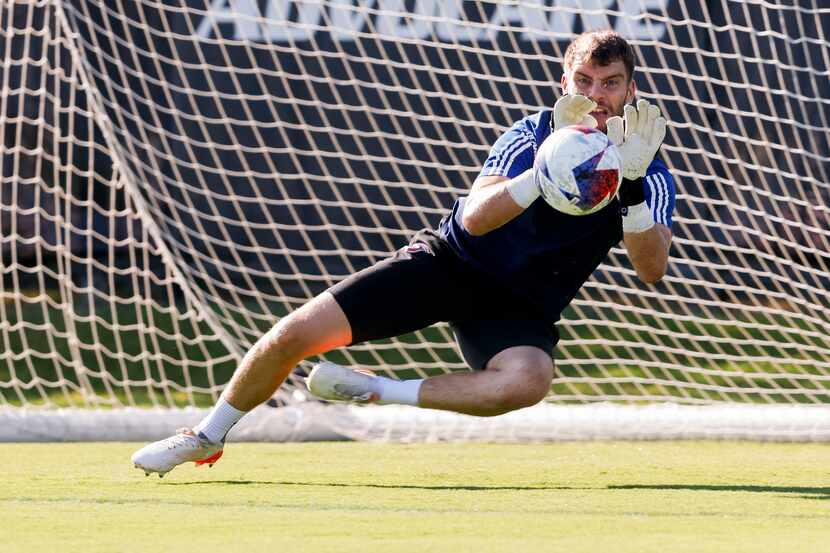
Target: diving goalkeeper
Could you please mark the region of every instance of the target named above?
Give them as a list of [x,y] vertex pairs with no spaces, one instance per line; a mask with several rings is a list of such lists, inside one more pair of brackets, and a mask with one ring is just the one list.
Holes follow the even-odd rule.
[[[674,180],[662,161],[654,158],[665,136],[666,124],[657,107],[636,98],[634,52],[628,43],[615,32],[601,31],[579,35],[566,50],[561,85],[565,95],[552,108],[519,120],[495,142],[482,170],[466,197],[459,198],[437,230],[423,230],[392,256],[345,279],[278,322],[246,354],[213,410],[195,427],[146,446],[131,456],[136,467],[163,475],[182,462],[214,463],[222,454],[227,432],[250,410],[269,399],[301,360],[350,344],[400,335],[443,321],[448,321],[470,371],[404,381],[359,372],[327,362],[316,365],[306,381],[311,393],[328,400],[404,404],[481,416],[494,416],[538,403],[548,394],[554,374],[552,352],[559,339],[554,323],[607,253],[621,239],[639,278],[646,283],[658,282],[667,269],[675,195]],[[576,217],[557,212],[542,199],[531,170],[537,147],[556,129],[577,124],[598,127],[620,148],[624,179],[616,199],[594,214]]]

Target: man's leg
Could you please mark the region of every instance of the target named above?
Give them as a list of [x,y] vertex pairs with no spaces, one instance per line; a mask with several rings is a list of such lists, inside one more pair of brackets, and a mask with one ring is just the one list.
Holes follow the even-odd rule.
[[[521,299],[502,294],[492,294],[483,316],[478,311],[483,293],[471,288],[472,292],[466,295],[462,289],[455,297],[468,317],[452,322],[451,326],[462,355],[474,372],[460,372],[414,381],[399,381],[381,377],[372,377],[329,363],[322,363],[313,370],[307,381],[310,391],[320,398],[333,400],[363,399],[369,395],[383,403],[401,403],[480,416],[493,416],[539,403],[549,392],[554,370],[551,353],[558,342],[558,333],[551,322],[532,317]],[[501,314],[503,318],[492,319],[485,316],[491,312]]]
[[532,346],[515,346],[500,352],[489,361],[484,371],[451,373],[426,379],[421,386],[419,407],[453,411],[476,416],[496,416],[518,409],[531,406],[543,400],[549,392],[554,372],[553,360],[547,352]]
[[[544,350],[531,346],[518,346],[509,348],[497,354],[488,362],[484,371],[463,372],[447,374],[416,381],[397,381],[383,377],[370,376],[329,363],[321,363],[312,372],[308,381],[309,389],[316,395],[325,399],[341,400],[370,398],[381,403],[399,403],[416,405],[420,407],[444,410],[479,416],[493,416],[536,404],[549,393],[554,370],[552,358]],[[399,393],[414,385],[415,395],[408,396]]]
[[282,320],[258,340],[245,356],[237,369],[223,394],[225,400],[239,410],[248,411],[269,399],[300,361],[310,356],[315,355],[349,344],[351,340],[350,323],[331,293],[324,292]]
[[133,464],[147,472],[157,472],[161,476],[183,462],[193,461],[199,464],[213,464],[221,455],[225,435],[249,410],[268,400],[302,359],[348,344],[351,340],[351,329],[348,319],[332,295],[325,292],[284,318],[257,341],[244,357],[219,401],[204,420],[192,430],[184,429],[175,436],[147,445],[132,456]]
[[[148,445],[133,456],[134,464],[148,472],[164,473],[186,460],[212,464],[221,454],[224,436],[249,410],[268,399],[302,359],[351,343],[394,336],[419,329],[445,319],[461,280],[455,273],[459,261],[435,232],[425,231],[415,236],[410,247],[400,249],[393,256],[350,276],[281,321],[258,341],[245,356],[224,393],[207,417],[192,430],[186,430],[170,438]],[[364,398],[349,394],[350,389],[339,384],[332,387],[338,399],[375,399],[416,403],[420,382],[378,378],[372,381],[384,384],[378,393],[371,392]],[[429,282],[455,283],[455,287],[445,285],[437,287],[422,286]]]

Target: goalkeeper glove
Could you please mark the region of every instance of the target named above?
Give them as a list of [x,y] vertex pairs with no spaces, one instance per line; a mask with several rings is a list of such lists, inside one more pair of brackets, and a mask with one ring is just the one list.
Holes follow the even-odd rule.
[[[568,126],[579,125],[596,128],[598,122],[589,113],[595,109],[598,104],[584,95],[564,95],[555,103],[553,111],[554,132]],[[534,171],[530,169],[513,179],[507,184],[507,189],[516,204],[523,208],[529,207],[540,194],[540,183],[536,182]]]
[[554,131],[557,131],[567,126],[578,125],[596,128],[598,123],[593,116],[589,115],[597,106],[596,102],[582,95],[564,95],[555,103],[553,111]]
[[639,100],[636,107],[627,104],[624,109],[624,120],[618,116],[610,117],[607,122],[607,134],[610,140],[618,147],[622,160],[623,177],[627,179],[635,179],[644,177],[648,168],[665,137],[666,131],[666,119],[661,117],[659,108],[645,100]]

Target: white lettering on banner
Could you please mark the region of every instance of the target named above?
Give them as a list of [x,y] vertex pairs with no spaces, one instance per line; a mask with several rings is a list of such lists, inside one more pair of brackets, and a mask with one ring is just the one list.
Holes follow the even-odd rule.
[[[495,10],[486,23],[478,24],[472,24],[464,18],[463,6],[456,0],[451,2],[440,3],[440,9],[438,15],[441,19],[435,26],[435,34],[438,39],[445,42],[474,42],[484,40],[495,41],[498,33],[502,31],[501,27],[508,27],[518,25],[529,28],[533,31],[545,32],[548,26],[547,15],[544,10],[544,0],[530,0],[518,6],[510,6],[498,3]],[[528,32],[522,32],[521,39],[529,39]]]
[[197,28],[197,35],[203,38],[209,38],[213,36],[217,27],[224,24],[234,23],[234,38],[241,40],[256,40],[261,39],[262,33],[258,29],[252,18],[260,15],[256,0],[214,0]]
[[[556,5],[564,9],[552,11],[548,29],[557,34],[568,34],[573,32],[577,14],[581,18],[584,30],[587,31],[607,28],[611,26],[607,15],[601,11],[609,7],[615,0],[557,0]],[[632,39],[641,37],[628,37]],[[619,25],[620,18],[616,21]]]
[[392,36],[407,39],[424,37],[428,36],[432,27],[431,21],[424,18],[435,15],[436,5],[436,0],[424,0],[416,3],[412,12],[405,12],[405,0],[384,0],[378,2],[378,9],[383,10],[378,16],[376,22],[376,31],[383,36]]
[[546,34],[563,35],[573,33],[578,15],[584,30],[608,28],[612,25],[606,10],[616,3],[618,7],[613,28],[628,39],[660,40],[666,32],[665,24],[646,16],[650,10],[664,11],[669,0],[553,0],[553,5],[563,9],[546,9],[550,0],[524,0],[517,5],[499,4],[482,24],[471,23],[465,16],[463,2],[459,0],[416,0],[408,12],[405,0],[378,0],[356,3],[352,0],[311,0],[305,1],[267,0],[264,15],[260,8],[261,0],[213,0],[197,29],[197,36],[208,38],[228,32],[227,26],[233,25],[233,38],[238,40],[284,42],[310,39],[319,29],[328,28],[339,41],[355,40],[358,32],[367,32],[369,17],[373,18],[376,32],[385,36],[407,39],[436,37],[443,42],[473,42],[495,39],[502,27],[520,26],[527,29],[520,34],[521,40],[541,40]]
[[[316,26],[320,24],[320,15],[323,8],[322,2],[292,2],[288,0],[269,0],[266,16],[266,26],[263,30],[268,38],[276,34],[287,34],[292,40],[304,40],[316,31]],[[300,26],[287,25],[289,15],[291,11],[292,5],[296,5],[298,14],[296,23]]]
[[[266,12],[264,17],[259,8],[258,0],[214,0],[197,28],[197,36],[204,38],[215,37],[217,28],[223,25],[234,24],[233,38],[237,40],[262,41],[266,38],[275,42],[288,42],[292,40],[306,40],[318,29],[302,26],[319,26],[321,22],[321,14],[324,4],[320,1],[310,1],[296,2],[288,0],[268,0]],[[288,21],[292,6],[297,6],[297,21]]]
[[619,17],[615,29],[624,36],[650,40],[661,40],[666,31],[664,23],[655,23],[652,19],[641,17],[643,13],[651,9],[664,9],[667,0],[620,0],[618,9],[626,15],[623,17]]
[[366,23],[366,17],[367,13],[360,8],[365,6],[358,7],[354,6],[352,0],[334,0],[330,5],[329,10],[329,14],[331,22],[331,31],[339,41],[354,40],[357,33],[361,31]]

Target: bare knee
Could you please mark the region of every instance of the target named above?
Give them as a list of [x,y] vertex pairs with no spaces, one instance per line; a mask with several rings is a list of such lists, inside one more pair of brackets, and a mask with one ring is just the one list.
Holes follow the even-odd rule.
[[303,356],[304,351],[308,349],[308,334],[304,329],[302,322],[297,320],[292,314],[282,319],[263,336],[263,340],[267,343],[268,348],[279,352],[286,357],[292,357]]
[[270,362],[281,364],[286,361],[296,358],[302,359],[303,351],[307,348],[302,331],[302,326],[292,319],[292,315],[288,315],[261,336],[247,353],[246,357],[263,360],[267,358]]
[[487,371],[492,371],[498,375],[494,380],[490,393],[483,403],[480,416],[497,416],[515,410],[532,406],[543,400],[549,393],[553,375],[553,363],[549,357],[532,356],[508,367],[488,366]]
[[351,338],[351,330],[347,319],[331,295],[323,294],[282,319],[257,341],[251,351],[263,355],[267,355],[296,363],[303,359],[347,344]]
[[500,415],[512,411],[532,406],[540,402],[546,397],[550,390],[551,378],[546,379],[539,374],[543,371],[535,369],[523,370],[516,374],[519,379],[527,372],[527,379],[521,382],[504,386],[498,389],[492,398],[490,408],[492,415]]

